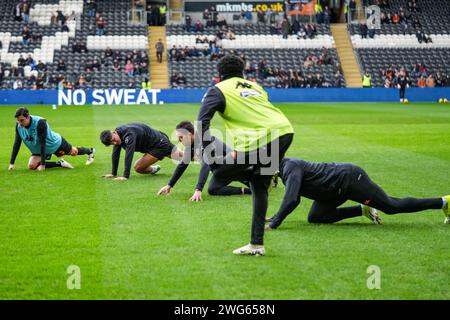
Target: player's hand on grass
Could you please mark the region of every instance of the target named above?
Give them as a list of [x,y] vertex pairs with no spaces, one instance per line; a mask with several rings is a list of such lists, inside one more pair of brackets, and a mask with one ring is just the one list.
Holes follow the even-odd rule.
[[117,181],[124,181],[129,180],[125,177],[116,177],[112,180]]
[[170,194],[171,188],[171,186],[167,185],[163,187],[162,187],[157,194],[157,195],[161,195],[163,194],[167,195]]
[[101,176],[104,178],[114,178],[117,177],[112,174],[105,174]]
[[11,171],[15,169],[15,165],[14,164],[10,164],[8,167],[8,170]]
[[45,165],[39,165],[37,169],[39,171],[45,171],[46,168]]
[[197,202],[203,201],[202,200],[202,191],[198,190],[196,190],[193,195],[190,199],[190,201]]

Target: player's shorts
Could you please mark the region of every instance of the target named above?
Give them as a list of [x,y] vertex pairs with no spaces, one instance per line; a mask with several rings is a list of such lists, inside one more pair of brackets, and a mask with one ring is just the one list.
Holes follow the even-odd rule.
[[159,143],[153,148],[147,152],[159,160],[162,160],[163,158],[171,156],[173,150],[177,147],[173,144],[172,144],[169,138],[165,133],[161,132],[162,136],[162,137]]
[[[69,155],[70,154],[72,149],[72,145],[69,143],[62,137],[61,139],[61,143],[59,147],[55,153],[53,154],[57,156],[57,157],[61,157],[65,155]],[[52,156],[52,154],[47,154],[46,157],[46,161],[50,160]],[[40,154],[31,154],[34,156],[40,156]]]

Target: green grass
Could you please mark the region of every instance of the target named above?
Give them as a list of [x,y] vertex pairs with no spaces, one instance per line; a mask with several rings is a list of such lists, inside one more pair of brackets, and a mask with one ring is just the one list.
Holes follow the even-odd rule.
[[[330,225],[309,225],[306,216],[311,202],[306,198],[278,230],[266,235],[266,257],[236,257],[230,252],[249,241],[251,217],[251,198],[242,196],[224,198],[205,195],[202,203],[188,203],[196,183],[199,166],[190,166],[169,197],[157,197],[156,192],[167,183],[175,166],[169,159],[162,162],[162,170],[155,176],[139,176],[133,172],[128,182],[105,181],[100,176],[111,171],[110,148],[103,147],[98,139],[99,131],[128,122],[142,121],[170,134],[177,121],[196,118],[199,106],[185,104],[148,106],[106,106],[58,107],[57,111],[48,106],[30,106],[32,113],[46,117],[53,129],[75,145],[97,147],[96,163],[89,167],[84,166],[85,157],[68,158],[75,170],[54,169],[43,172],[31,172],[26,169],[29,152],[23,144],[16,165],[16,171],[8,173],[7,168],[14,137],[14,106],[0,106],[0,299],[411,299],[450,299],[450,230],[441,211],[383,216],[383,225],[377,227],[362,217]],[[296,136],[288,155],[315,161],[353,162],[361,166],[390,194],[396,196],[434,197],[450,194],[450,108],[444,105],[420,104],[355,103],[351,104],[278,104],[295,126]],[[66,285],[68,265],[78,265],[81,271],[81,290],[69,290]],[[366,285],[368,265],[381,267],[381,290],[369,290]],[[279,187],[270,193],[269,213],[276,212],[283,195],[283,188]],[[123,170],[123,152],[119,172]],[[221,121],[214,124],[222,128]]]

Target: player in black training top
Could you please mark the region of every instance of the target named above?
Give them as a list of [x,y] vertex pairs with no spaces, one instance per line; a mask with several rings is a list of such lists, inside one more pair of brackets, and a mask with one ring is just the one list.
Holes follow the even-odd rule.
[[[193,160],[199,161],[201,165],[198,181],[193,196],[189,199],[192,201],[202,201],[202,190],[208,178],[209,173],[211,169],[208,163],[212,163],[208,159],[204,160],[203,153],[197,156],[194,151],[194,136],[195,138],[194,125],[189,121],[181,121],[176,127],[176,133],[179,141],[186,147],[183,158],[176,168],[168,184],[160,189],[157,195],[165,194],[169,194],[171,190]],[[234,179],[212,176],[208,186],[208,193],[211,195],[220,195],[227,196],[232,195],[251,194],[250,188],[229,186],[229,185]],[[207,148],[213,152],[209,156],[214,157],[216,161],[218,157],[224,157],[232,151],[222,141],[212,136],[211,144]],[[248,186],[248,182],[243,181],[241,182]]]
[[400,102],[403,103],[407,101],[406,99],[405,101],[406,88],[408,88],[410,83],[410,79],[406,73],[406,71],[405,70],[401,70],[398,77],[396,79],[396,83],[398,90],[399,88]]
[[[286,158],[281,161],[279,174],[286,187],[284,199],[277,213],[273,217],[265,219],[271,223],[266,226],[266,230],[277,229],[283,221],[300,203],[302,196],[314,200],[308,216],[308,223],[333,223],[341,220],[364,215],[378,225],[381,221],[376,209],[380,210],[387,214],[391,214],[415,212],[431,209],[443,209],[445,216],[445,223],[450,223],[448,206],[450,201],[450,195],[439,198],[424,199],[410,198],[395,198],[388,195],[376,184],[371,180],[365,171],[356,165],[344,163],[316,163],[294,158]],[[362,205],[337,208],[349,199]]]
[[[114,178],[114,180],[127,180],[130,175],[130,171],[134,152],[140,152],[144,154],[142,158],[135,162],[134,168],[137,173],[146,174],[153,174],[160,170],[159,166],[153,164],[165,157],[169,157],[176,160],[181,160],[183,156],[183,152],[177,150],[176,146],[171,143],[167,135],[142,123],[130,123],[117,127],[114,131],[106,130],[102,131],[100,135],[100,139],[105,146],[114,145],[112,156],[112,173],[103,176],[107,178]],[[121,148],[126,149],[124,173],[122,177],[117,177],[117,173],[120,156]]]

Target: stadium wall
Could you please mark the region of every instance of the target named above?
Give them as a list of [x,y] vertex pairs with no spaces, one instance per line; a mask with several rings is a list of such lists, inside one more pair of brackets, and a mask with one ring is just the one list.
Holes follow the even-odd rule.
[[[83,90],[60,91],[56,90],[23,90],[19,91],[5,90],[0,91],[0,105],[29,105],[33,104],[82,105],[88,104],[101,105],[123,104],[123,105],[146,104],[179,103],[199,103],[207,89],[172,89],[162,90],[158,89],[142,90],[131,89]],[[320,89],[266,89],[272,102],[394,102],[399,100],[398,89],[372,88],[363,89],[359,88],[322,88]],[[450,87],[442,87],[438,88],[411,88],[407,90],[406,96],[410,102],[433,102],[441,98],[446,98],[450,100]]]

